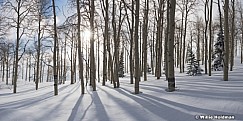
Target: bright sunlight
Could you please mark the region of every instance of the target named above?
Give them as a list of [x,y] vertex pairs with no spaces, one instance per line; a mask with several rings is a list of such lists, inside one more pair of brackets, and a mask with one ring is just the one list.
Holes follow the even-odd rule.
[[91,36],[91,31],[87,29],[83,31],[83,34],[84,40],[89,41]]

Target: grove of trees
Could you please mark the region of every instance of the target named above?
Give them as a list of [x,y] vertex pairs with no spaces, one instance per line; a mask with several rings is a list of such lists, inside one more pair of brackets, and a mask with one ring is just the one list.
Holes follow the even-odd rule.
[[54,82],[54,95],[58,95],[58,85],[63,84],[68,80],[73,84],[79,81],[81,82],[81,94],[85,94],[85,89],[88,84],[96,91],[96,85],[101,81],[103,86],[111,83],[115,89],[121,87],[119,77],[130,76],[130,84],[134,84],[134,94],[140,94],[139,85],[140,81],[150,81],[147,77],[149,69],[156,79],[160,79],[163,75],[168,82],[168,87],[166,91],[172,92],[176,90],[176,77],[175,70],[177,67],[180,73],[185,73],[185,66],[188,62],[188,55],[193,56],[193,60],[189,61],[198,67],[203,67],[203,74],[210,76],[214,76],[214,71],[223,71],[223,75],[222,80],[228,81],[228,71],[234,71],[234,57],[240,56],[243,64],[243,4],[241,0],[167,0],[68,0],[64,2],[59,0],[0,0],[0,80],[8,85],[13,85],[13,93],[17,93],[17,80],[34,81],[37,91],[39,87],[39,83],[48,82]]

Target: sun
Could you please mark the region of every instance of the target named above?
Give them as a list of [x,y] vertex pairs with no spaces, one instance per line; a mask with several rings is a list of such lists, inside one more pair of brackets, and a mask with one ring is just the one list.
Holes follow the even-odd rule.
[[85,29],[83,33],[84,39],[89,41],[91,37],[91,31],[87,29],[86,30]]

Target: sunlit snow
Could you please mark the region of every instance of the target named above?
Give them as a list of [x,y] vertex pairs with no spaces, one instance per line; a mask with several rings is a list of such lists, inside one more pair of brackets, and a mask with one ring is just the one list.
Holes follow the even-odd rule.
[[239,64],[239,59],[237,57],[234,71],[229,73],[229,81],[223,81],[222,71],[215,72],[214,70],[211,77],[206,75],[198,76],[188,76],[184,73],[180,73],[176,72],[176,83],[177,91],[173,92],[166,92],[167,83],[164,79],[164,75],[161,80],[156,80],[154,76],[148,74],[148,82],[140,81],[140,89],[141,93],[136,95],[132,93],[134,90],[133,85],[129,84],[130,80],[128,74],[125,78],[120,78],[121,82],[121,87],[116,89],[113,88],[109,81],[106,86],[101,86],[101,83],[97,83],[97,91],[93,92],[91,87],[87,86],[85,95],[80,95],[80,83],[70,85],[70,81],[63,85],[59,85],[59,96],[53,96],[53,82],[48,82],[40,83],[40,87],[36,92],[34,83],[23,80],[19,80],[17,89],[18,93],[12,94],[12,85],[7,85],[3,82],[0,82],[0,121],[191,121],[195,120],[199,121],[195,117],[202,115],[209,116],[233,115],[236,121],[243,121],[243,64]]

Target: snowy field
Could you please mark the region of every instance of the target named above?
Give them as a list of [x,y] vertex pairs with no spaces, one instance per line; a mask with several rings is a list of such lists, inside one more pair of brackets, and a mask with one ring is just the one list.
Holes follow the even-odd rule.
[[223,77],[221,72],[213,72],[212,78],[206,75],[190,77],[185,74],[180,74],[176,72],[176,83],[177,91],[173,92],[166,92],[167,84],[163,76],[161,80],[157,80],[152,75],[148,75],[148,82],[141,81],[140,86],[141,93],[137,95],[133,95],[133,85],[129,84],[129,76],[121,78],[121,88],[117,89],[112,88],[111,82],[107,82],[107,86],[101,86],[101,82],[97,84],[97,91],[94,93],[88,85],[85,95],[80,95],[80,82],[72,85],[68,82],[63,85],[59,85],[59,96],[53,96],[53,83],[41,83],[39,88],[36,92],[34,82],[30,83],[26,81],[19,81],[16,94],[12,93],[11,86],[4,85],[4,82],[0,82],[0,121],[193,121],[195,120],[200,121],[197,118],[216,118],[216,116],[233,116],[234,120],[243,121],[243,64],[239,65],[239,60],[236,60],[236,65],[233,72],[229,72],[229,81],[222,81]]

